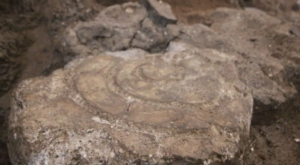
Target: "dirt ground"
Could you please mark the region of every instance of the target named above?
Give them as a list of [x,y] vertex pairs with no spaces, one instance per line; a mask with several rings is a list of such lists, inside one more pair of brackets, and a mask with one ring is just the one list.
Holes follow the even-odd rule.
[[[57,48],[59,37],[63,29],[77,21],[85,21],[90,19],[106,6],[129,1],[127,0],[87,0],[83,1],[67,0],[25,0],[19,1],[15,0],[11,1],[7,1],[3,0],[0,4],[0,31],[2,36],[0,36],[0,50],[3,48],[9,57],[5,58],[0,55],[0,163],[2,165],[6,165],[10,164],[6,146],[6,118],[9,112],[9,101],[11,93],[16,84],[22,80],[27,78],[46,75],[55,69],[61,67],[73,57],[69,56],[60,56],[60,52]],[[296,143],[300,135],[300,94],[278,107],[272,106],[266,106],[258,102],[255,102],[254,112],[249,143],[249,148],[245,154],[244,165],[296,165],[300,164],[300,142]],[[238,0],[240,1],[229,0],[164,0],[171,5],[180,22],[187,24],[200,23],[209,24],[209,20],[205,17],[206,13],[219,7],[242,8],[246,6],[258,8],[265,11],[269,14],[280,18],[284,21],[289,21],[292,19],[286,15],[291,12],[300,12],[299,6],[296,4],[296,0]],[[288,72],[293,75],[290,79],[291,83],[295,84],[299,84],[298,91],[300,88],[299,71],[292,70]],[[9,66],[9,71],[3,73],[2,63],[6,63],[13,64],[14,67]]]

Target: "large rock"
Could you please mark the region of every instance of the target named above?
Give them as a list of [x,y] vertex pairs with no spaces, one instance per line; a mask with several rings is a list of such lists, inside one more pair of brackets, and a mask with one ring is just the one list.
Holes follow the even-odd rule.
[[158,52],[162,51],[167,47],[169,42],[177,36],[179,35],[179,29],[176,25],[168,24],[164,27],[155,24],[155,19],[149,18],[146,8],[137,3],[124,3],[126,4],[112,6],[102,11],[93,21],[81,22],[72,27],[68,28],[62,38],[63,52],[78,55],[93,55],[101,53],[105,51],[112,51],[125,50],[132,47],[146,50],[152,52]]
[[[300,62],[299,38],[289,33],[293,25],[284,23],[256,9],[241,10],[221,8],[207,15],[211,21],[210,27],[199,24],[186,26],[169,23],[163,27],[151,17],[152,11],[136,3],[127,3],[122,5],[112,6],[101,12],[93,21],[77,23],[67,29],[62,39],[62,49],[66,53],[71,52],[82,57],[69,63],[63,70],[59,70],[49,77],[44,77],[27,80],[20,84],[13,97],[9,131],[10,140],[9,149],[13,164],[29,163],[34,164],[114,164],[163,164],[172,163],[183,164],[188,162],[197,164],[215,162],[221,160],[230,160],[240,164],[239,159],[243,153],[241,149],[247,147],[242,143],[248,138],[252,109],[252,97],[263,104],[276,106],[284,102],[296,93],[295,87],[287,80],[294,76],[286,74],[288,69],[295,69]],[[153,13],[162,16],[164,13]]]
[[287,23],[282,23],[279,19],[272,17],[261,11],[256,9],[248,8],[241,10],[225,8],[220,8],[210,13],[209,18],[213,24],[209,27],[200,24],[189,26],[184,26],[181,28],[182,34],[180,38],[189,43],[198,47],[214,49],[234,55],[237,59],[236,63],[241,81],[251,88],[252,96],[258,101],[268,105],[273,104],[277,105],[282,103],[293,96],[296,92],[295,88],[287,80],[286,70],[290,67],[295,68],[299,65],[300,51],[299,46],[300,42],[297,37],[290,35],[289,32],[293,26]]
[[178,42],[169,44],[168,51],[164,54],[150,54],[138,49],[118,52],[108,52],[98,56],[81,58],[70,63],[64,69],[58,70],[48,77],[40,77],[23,81],[16,90],[12,100],[9,131],[9,146],[10,156],[13,164],[134,164],[201,163],[210,163],[225,160],[235,160],[249,134],[250,123],[252,111],[252,97],[247,88],[239,79],[234,62],[236,60],[234,56],[210,49],[200,49]]

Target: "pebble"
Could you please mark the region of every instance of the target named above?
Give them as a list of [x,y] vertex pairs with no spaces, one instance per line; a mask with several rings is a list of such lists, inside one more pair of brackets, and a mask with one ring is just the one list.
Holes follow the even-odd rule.
[[299,38],[300,38],[300,28],[295,26],[296,27],[293,27],[290,31],[290,33],[294,35]]
[[125,9],[126,14],[127,13],[131,13],[130,14],[134,12],[134,9],[129,7]]
[[141,2],[146,8],[150,14],[150,17],[153,18],[154,22],[161,25],[165,26],[168,24],[172,24],[176,23],[177,19],[172,10],[170,5],[161,1],[153,0],[141,0]]
[[114,158],[115,157],[115,153],[113,152],[111,152],[110,155],[111,158]]

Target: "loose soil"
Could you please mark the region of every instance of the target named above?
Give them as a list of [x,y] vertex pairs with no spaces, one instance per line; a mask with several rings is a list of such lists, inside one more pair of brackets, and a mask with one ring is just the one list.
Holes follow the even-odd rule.
[[[9,57],[3,59],[0,53],[0,160],[0,164],[6,165],[10,164],[6,146],[6,118],[9,112],[9,102],[12,91],[18,82],[27,78],[47,75],[57,68],[61,67],[67,62],[72,59],[72,56],[64,55],[63,57],[57,48],[59,44],[59,37],[63,29],[77,21],[85,21],[90,19],[105,7],[116,4],[126,2],[129,0],[86,0],[81,2],[73,0],[60,1],[56,0],[30,0],[14,1],[3,0],[0,4],[0,50],[3,48]],[[255,100],[254,112],[249,143],[249,149],[244,153],[245,158],[244,165],[296,165],[300,164],[300,143],[296,142],[300,135],[300,94],[281,105],[266,106],[256,101]],[[171,5],[180,22],[186,24],[201,23],[210,24],[205,14],[219,7],[242,8],[246,6],[255,7],[265,11],[269,14],[280,18],[284,21],[294,21],[287,14],[291,12],[298,14],[300,9],[295,0],[241,0],[237,1],[227,0],[164,0]],[[300,70],[288,70],[290,82],[300,89]],[[3,63],[10,64],[6,72],[2,73],[4,69],[2,67]]]

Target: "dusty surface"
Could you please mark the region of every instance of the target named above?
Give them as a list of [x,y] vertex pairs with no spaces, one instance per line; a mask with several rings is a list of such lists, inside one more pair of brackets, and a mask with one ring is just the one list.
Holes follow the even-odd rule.
[[[18,70],[29,70],[24,74],[20,74],[19,79],[4,81],[9,83],[10,89],[14,86],[13,84],[21,79],[48,73],[55,68],[61,66],[64,62],[69,60],[73,55],[61,57],[59,49],[55,49],[57,44],[56,36],[69,24],[79,21],[86,21],[104,6],[124,2],[123,0],[115,1],[102,1],[96,4],[93,0],[81,2],[66,1],[62,3],[55,1],[48,2],[44,1],[29,1],[20,5],[14,1],[11,5],[16,7],[11,8],[4,5],[5,1],[1,1],[0,6],[2,12],[0,21],[1,23],[1,31],[14,31],[18,34],[24,33],[32,42],[26,42],[26,48],[20,54],[19,58],[9,58],[14,60],[23,68]],[[253,147],[246,156],[244,164],[299,164],[299,145],[295,140],[300,136],[299,127],[298,97],[294,99],[289,99],[282,104],[275,103],[267,106],[255,100],[254,116],[252,121],[251,134],[251,141],[248,143]],[[280,77],[285,77],[282,86],[287,82],[293,86],[299,85],[299,72],[297,60],[297,53],[290,54],[290,50],[297,51],[299,39],[296,35],[288,35],[287,28],[282,36],[282,32],[274,36],[270,35],[266,40],[257,40],[267,45],[278,45],[269,50],[273,51],[272,56],[281,60],[280,64],[285,68],[279,73],[285,75]],[[237,2],[232,3],[228,1],[200,1],[196,0],[182,1],[172,0],[168,1],[171,5],[180,22],[189,23],[202,23],[208,26],[212,25],[213,21],[208,16],[207,11],[211,11],[220,6],[231,7],[237,7]],[[244,5],[253,6],[266,11],[269,14],[278,18],[283,22],[288,22],[297,26],[299,22],[299,8],[294,0],[273,0],[267,1],[253,0],[251,1],[245,1]],[[1,119],[4,119],[9,110],[10,92],[3,94],[0,99]],[[0,164],[7,164],[8,162],[5,146],[5,133],[1,133],[3,137],[1,140],[1,155]],[[263,74],[259,71],[260,75],[269,75],[268,67],[262,67]],[[207,46],[218,46],[218,39],[215,43],[206,45]],[[6,77],[19,77],[14,74]],[[286,58],[285,54],[289,54],[290,57]],[[5,131],[6,126],[1,123]],[[241,53],[240,56],[246,56]],[[258,27],[257,31],[261,31]],[[258,39],[250,39],[254,41]],[[243,61],[247,62],[247,58]],[[288,62],[292,62],[291,66]],[[36,2],[43,2],[41,4]],[[0,120],[2,122],[6,120]]]
[[[151,16],[152,11],[146,12],[145,8],[135,3],[126,4],[109,7],[101,12],[91,21],[76,24],[67,28],[62,39],[62,53],[67,49],[67,53],[62,54],[74,54],[74,56],[98,55],[105,51],[113,51],[122,50],[130,48],[137,48],[152,52],[164,52],[170,40],[182,40],[195,46],[201,48],[211,48],[223,52],[229,53],[237,59],[236,64],[241,81],[251,88],[251,92],[255,100],[268,105],[276,103],[280,104],[290,98],[296,93],[296,89],[285,80],[285,67],[296,68],[297,62],[290,61],[298,58],[298,49],[285,50],[279,42],[273,42],[274,38],[282,38],[290,41],[290,45],[295,45],[299,44],[296,37],[288,31],[295,26],[288,23],[283,23],[277,18],[267,15],[265,12],[255,9],[248,8],[244,10],[224,8],[217,9],[208,14],[207,18],[212,21],[209,28],[201,24],[189,25],[178,25],[173,22],[166,23],[159,17]],[[274,57],[275,53],[280,54],[285,53],[285,58]],[[127,14],[128,9],[133,10]]]
[[[13,164],[19,164],[23,162],[30,162],[34,164],[41,164],[45,162],[52,164],[65,164],[74,163],[75,158],[78,163],[87,162],[91,164],[100,159],[108,164],[120,164],[125,163],[132,164],[137,161],[147,162],[151,164],[160,163],[160,164],[173,163],[179,160],[183,162],[192,162],[232,160],[243,146],[249,133],[252,110],[252,96],[244,85],[238,78],[238,74],[234,64],[232,56],[209,49],[198,50],[180,43],[172,43],[167,54],[149,54],[136,50],[107,54],[118,55],[115,57],[102,55],[70,62],[63,71],[56,71],[54,75],[44,78],[33,79],[22,82],[13,97],[9,130],[9,149]],[[91,136],[100,135],[100,139],[94,136],[91,147],[89,143]],[[103,149],[96,151],[98,147]],[[52,123],[55,117],[56,122]],[[181,46],[181,51],[177,49]],[[125,56],[130,53],[130,57]],[[22,149],[18,148],[21,144]],[[79,138],[82,142],[78,142]]]

